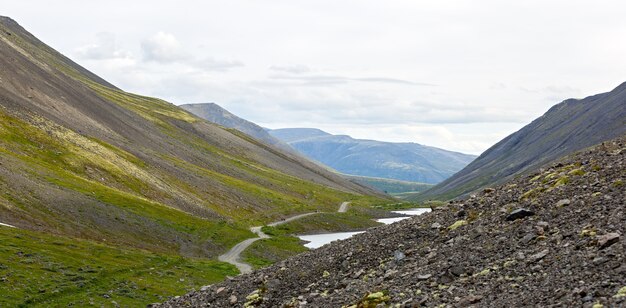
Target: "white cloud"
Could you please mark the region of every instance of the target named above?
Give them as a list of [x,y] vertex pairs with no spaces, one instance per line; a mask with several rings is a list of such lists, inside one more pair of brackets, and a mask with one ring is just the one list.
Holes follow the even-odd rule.
[[143,53],[143,56],[146,61],[152,61],[164,63],[172,63],[180,61],[183,61],[190,56],[184,50],[182,46],[175,36],[169,33],[159,32],[141,43],[141,49]]
[[105,32],[96,33],[96,42],[85,45],[80,47],[75,50],[75,53],[79,58],[89,60],[98,60],[121,59],[128,59],[132,57],[131,53],[128,51],[118,49],[116,42],[116,38],[113,33]]
[[163,32],[159,32],[146,40],[141,43],[141,48],[143,55],[143,59],[147,62],[156,62],[162,64],[180,64],[200,70],[211,71],[218,71],[223,72],[234,68],[243,66],[242,62],[235,60],[218,60],[212,57],[199,57],[185,50],[190,46],[183,46],[173,34]]
[[292,74],[300,74],[307,73],[311,72],[311,70],[308,66],[302,65],[273,65],[269,67],[270,70],[289,73]]
[[[333,133],[351,133],[363,138],[410,141],[476,153],[539,116],[554,104],[571,97],[581,97],[607,91],[624,81],[626,41],[615,38],[626,37],[626,3],[616,0],[603,1],[602,5],[582,0],[527,1],[517,2],[492,0],[462,1],[424,1],[404,0],[386,1],[330,0],[308,1],[199,1],[186,3],[183,11],[178,3],[169,1],[63,1],[51,7],[43,0],[5,2],[2,10],[43,40],[64,53],[76,55],[80,63],[123,89],[164,98],[174,103],[216,102],[242,117],[272,127],[303,125],[334,129]],[[99,35],[94,42],[93,34],[105,31],[110,34]]]

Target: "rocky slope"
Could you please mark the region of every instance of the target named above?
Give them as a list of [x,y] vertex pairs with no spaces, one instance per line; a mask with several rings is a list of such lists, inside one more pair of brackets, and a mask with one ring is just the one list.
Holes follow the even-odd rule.
[[413,143],[396,143],[356,139],[343,135],[332,135],[317,129],[299,128],[287,128],[285,129],[268,130],[271,135],[287,143],[307,157],[330,167],[344,174],[392,179],[431,184],[439,183],[464,167],[473,160],[475,156],[445,150]]
[[624,191],[626,136],[580,152],[501,186],[486,189],[464,200],[455,200],[429,213],[393,224],[376,228],[347,240],[331,244],[286,260],[268,268],[235,278],[168,301],[162,307],[234,306],[239,307],[374,307],[397,304],[401,307],[435,306],[450,307],[492,307],[547,306],[617,307],[626,305],[626,195]]
[[415,196],[412,200],[421,201],[431,199],[447,200],[470,192],[485,186],[502,183],[512,177],[533,169],[560,157],[592,145],[623,135],[626,131],[626,82],[609,92],[596,95],[581,99],[570,99],[554,106],[543,115],[521,129],[491,147],[465,168],[431,189]]

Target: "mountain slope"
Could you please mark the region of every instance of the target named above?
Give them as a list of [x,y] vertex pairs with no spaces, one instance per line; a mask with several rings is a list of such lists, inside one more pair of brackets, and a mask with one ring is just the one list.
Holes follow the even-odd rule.
[[[623,307],[626,302],[626,227],[624,178],[626,174],[626,138],[620,138],[573,155],[533,173],[498,187],[480,192],[465,200],[456,200],[427,213],[392,224],[374,228],[345,240],[331,243],[320,248],[291,258],[267,268],[173,299],[156,307],[263,307],[396,307],[590,307],[598,304],[604,307]],[[524,208],[527,215],[519,215],[515,210]]]
[[363,176],[385,178],[433,184],[442,181],[465,166],[475,158],[475,156],[458,153],[412,143],[396,143],[356,139],[341,135],[332,135],[317,129],[299,128],[289,128],[285,129],[268,130],[271,135],[286,142],[309,158],[320,162],[342,173]]
[[272,136],[263,128],[251,122],[241,118],[233,114],[215,103],[204,103],[200,104],[187,104],[179,105],[180,108],[184,109],[201,118],[228,128],[234,128],[248,135],[266,143],[280,148],[287,151],[294,151],[287,144]]
[[[285,142],[287,142],[321,136],[328,136],[331,135],[318,129],[300,128],[284,130],[276,130],[272,132],[281,138],[279,139],[269,134],[267,130],[251,122],[241,118],[231,113],[225,109],[214,103],[208,103],[204,104],[188,104],[178,106],[204,119],[228,128],[234,128],[258,140],[277,147],[296,155],[300,155],[299,153]],[[389,193],[404,193],[409,192],[413,193],[423,191],[433,186],[429,184],[388,179],[367,177],[342,174],[342,176],[349,179],[354,182],[374,188],[382,192]]]
[[429,190],[418,195],[413,198],[417,200],[438,199],[450,199],[457,196],[468,193],[482,187],[496,184],[562,156],[603,141],[611,139],[626,133],[626,82],[609,92],[592,96],[580,100],[570,99],[554,106],[543,115],[518,131],[510,135],[490,148],[465,168],[448,179]]
[[[0,223],[67,239],[79,238],[121,248],[176,256],[213,258],[243,239],[254,236],[247,228],[298,213],[319,210],[332,210],[343,201],[354,200],[355,204],[380,201],[372,190],[346,180],[308,161],[251,138],[235,130],[228,130],[203,120],[165,101],[124,92],[86,70],[35,38],[10,18],[0,16],[0,170]],[[91,266],[99,266],[101,259],[94,255]],[[46,260],[46,248],[35,254]],[[55,299],[51,294],[40,294],[39,298]],[[226,266],[224,273],[233,271]]]

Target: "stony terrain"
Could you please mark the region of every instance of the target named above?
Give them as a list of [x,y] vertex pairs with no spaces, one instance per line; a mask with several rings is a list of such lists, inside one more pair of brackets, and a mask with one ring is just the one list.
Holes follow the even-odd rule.
[[394,305],[401,307],[433,306],[452,307],[493,307],[544,306],[626,307],[626,221],[624,188],[626,137],[622,136],[549,165],[527,176],[515,179],[502,186],[486,189],[463,200],[455,200],[429,213],[394,224],[376,228],[347,240],[334,243],[289,259],[262,270],[234,278],[222,283],[205,287],[200,291],[174,298],[160,306],[167,307],[209,306],[218,307],[372,307]]

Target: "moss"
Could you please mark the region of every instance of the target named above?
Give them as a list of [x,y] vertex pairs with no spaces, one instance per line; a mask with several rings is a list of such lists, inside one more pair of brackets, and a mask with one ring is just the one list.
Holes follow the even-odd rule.
[[626,286],[623,286],[623,287],[619,289],[617,293],[612,297],[616,298],[619,298],[626,297]]
[[468,224],[469,223],[465,220],[459,220],[457,221],[448,227],[449,230],[454,230],[460,227]]
[[591,228],[593,229],[585,229],[581,230],[580,235],[582,237],[592,237],[596,236],[597,232],[595,228]]
[[491,270],[488,268],[485,269],[480,272],[476,274],[480,276],[485,276],[489,274],[490,274]]
[[615,180],[612,185],[615,187],[622,187],[624,184],[622,180],[620,179],[616,180]]
[[356,305],[356,307],[361,308],[374,308],[382,304],[383,305],[391,300],[390,296],[388,295],[388,291],[384,290],[382,291],[372,292],[365,295]]
[[554,188],[561,186],[566,185],[570,182],[569,177],[565,176],[563,176],[556,180],[552,186]]
[[520,200],[530,199],[534,199],[535,198],[541,193],[545,191],[545,188],[541,187],[537,187],[533,188],[524,193],[520,196]]
[[569,170],[568,175],[581,176],[585,174],[585,173],[586,172],[581,169],[574,169],[570,171]]

